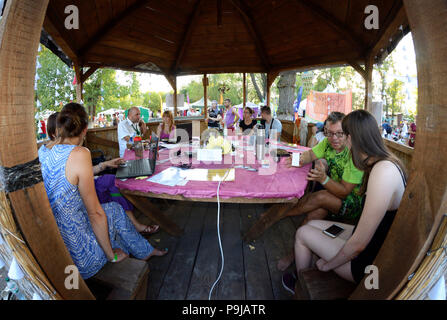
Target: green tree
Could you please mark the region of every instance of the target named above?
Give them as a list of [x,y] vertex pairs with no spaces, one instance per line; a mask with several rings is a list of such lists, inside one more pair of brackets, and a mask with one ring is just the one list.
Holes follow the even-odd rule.
[[395,114],[401,112],[402,110],[402,106],[404,102],[405,98],[404,89],[404,82],[401,81],[397,79],[394,79],[388,86],[386,89],[387,103],[385,107],[386,107],[387,114],[388,116],[388,109],[391,109],[392,114],[393,118]]
[[148,108],[156,114],[156,112],[160,111],[160,99],[161,97],[161,101],[166,101],[166,93],[162,92],[145,92],[143,95],[143,100],[142,104],[144,108],[145,107]]
[[37,111],[49,110],[60,111],[61,106],[75,99],[75,89],[72,85],[74,77],[74,71],[65,64],[54,54],[43,46],[41,46],[41,50],[38,55],[36,77],[37,81],[36,98],[36,103]]
[[378,72],[380,76],[380,84],[379,86],[381,99],[384,105],[384,107],[386,112],[386,116],[388,119],[388,113],[389,109],[385,106],[388,106],[390,102],[389,101],[389,97],[387,94],[387,84],[386,77],[390,70],[394,72],[395,74],[395,64],[392,55],[390,55],[380,64],[375,65],[374,70]]

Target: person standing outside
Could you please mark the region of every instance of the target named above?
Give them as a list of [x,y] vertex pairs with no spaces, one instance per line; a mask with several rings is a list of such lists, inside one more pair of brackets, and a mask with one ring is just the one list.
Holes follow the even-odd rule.
[[216,100],[213,100],[211,106],[211,110],[210,108],[206,119],[206,120],[208,124],[208,129],[219,129],[219,124],[222,119],[222,115],[218,108],[218,105]]
[[409,131],[408,130],[409,136],[409,140],[408,142],[409,146],[414,148],[415,144],[416,132],[416,118],[413,123],[411,123]]
[[234,132],[235,128],[235,126],[238,122],[239,120],[239,116],[237,111],[236,108],[232,107],[231,104],[231,100],[227,98],[227,99],[224,100],[224,108],[225,106],[224,117],[222,123],[224,127],[225,129],[225,127],[233,132]]
[[120,157],[123,157],[127,147],[126,143],[130,141],[130,139],[136,136],[142,136],[146,134],[147,130],[146,124],[141,118],[141,113],[138,107],[133,107],[129,109],[127,119],[124,120],[118,123],[118,133],[119,149]]

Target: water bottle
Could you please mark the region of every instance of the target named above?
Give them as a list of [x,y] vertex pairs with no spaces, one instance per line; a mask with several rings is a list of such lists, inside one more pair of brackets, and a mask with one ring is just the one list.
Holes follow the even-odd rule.
[[264,160],[265,152],[265,131],[262,125],[259,125],[256,131],[256,157],[258,161],[260,161]]
[[224,132],[223,130],[224,137],[227,137],[228,133],[228,130],[226,122],[224,125]]
[[25,300],[24,296],[20,293],[18,285],[13,281],[8,278],[5,279],[6,282],[7,290],[11,292],[16,296],[18,300]]

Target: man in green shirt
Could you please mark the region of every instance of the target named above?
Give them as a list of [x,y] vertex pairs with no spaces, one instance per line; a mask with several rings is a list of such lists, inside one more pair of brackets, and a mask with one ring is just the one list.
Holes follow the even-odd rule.
[[[363,177],[363,172],[357,169],[353,164],[351,154],[347,145],[347,139],[343,132],[341,123],[345,114],[338,112],[333,112],[328,117],[324,130],[326,138],[313,148],[301,154],[300,159],[300,166],[316,161],[315,168],[309,171],[307,179],[310,181],[318,181],[324,189],[307,195],[300,199],[295,206],[282,214],[282,216],[293,216],[307,214],[304,224],[310,220],[323,219],[329,215],[331,219],[346,222],[354,223],[360,217],[362,206],[362,197],[358,193]],[[277,266],[281,270],[285,270],[293,260],[293,255],[281,259]]]

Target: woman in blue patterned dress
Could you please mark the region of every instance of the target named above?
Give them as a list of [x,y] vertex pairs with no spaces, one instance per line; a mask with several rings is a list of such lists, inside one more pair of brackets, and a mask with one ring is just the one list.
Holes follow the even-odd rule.
[[39,154],[45,188],[60,232],[70,254],[82,277],[86,279],[96,274],[108,261],[117,262],[126,258],[129,254],[138,259],[147,260],[151,257],[164,255],[168,251],[161,251],[152,247],[147,240],[140,235],[120,205],[115,202],[100,204],[95,191],[91,156],[89,150],[81,146],[87,132],[88,117],[83,107],[75,103],[68,103],[62,110],[58,118],[58,138],[47,145],[47,152]]

